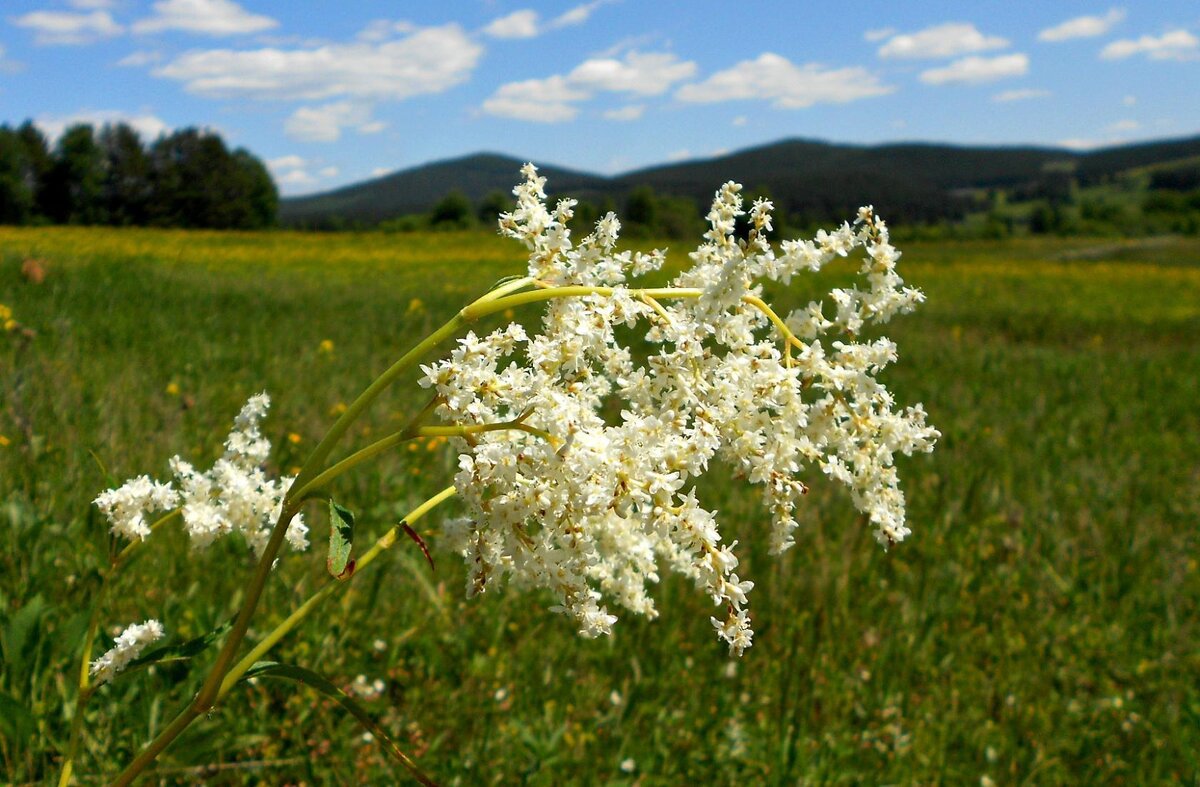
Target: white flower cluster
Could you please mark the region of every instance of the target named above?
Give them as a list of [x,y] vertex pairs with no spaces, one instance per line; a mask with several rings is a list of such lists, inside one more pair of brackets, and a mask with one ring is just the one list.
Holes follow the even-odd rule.
[[97,686],[110,680],[141,654],[145,647],[164,637],[164,628],[158,620],[152,619],[140,624],[132,624],[120,633],[111,649],[90,664],[90,674]]
[[[265,416],[270,403],[269,397],[264,392],[250,398],[238,415],[225,443],[225,454],[207,471],[201,472],[176,455],[169,462],[177,486],[155,482],[145,476],[135,478],[116,489],[105,491],[94,501],[108,519],[113,532],[129,539],[143,539],[150,533],[147,516],[180,506],[184,525],[195,548],[206,547],[219,537],[234,532],[240,532],[257,555],[261,553],[282,507],[283,500],[293,478],[272,479],[261,469],[270,452],[270,443],[261,433],[259,423]],[[308,548],[307,529],[300,514],[290,522],[286,536],[290,545],[299,551]]]
[[[666,289],[631,289],[625,280],[661,267],[664,255],[613,252],[620,224],[610,213],[576,246],[567,227],[574,201],[561,200],[552,212],[545,207],[544,180],[527,164],[515,211],[500,217],[501,233],[522,241],[530,250],[529,273],[540,287],[573,287],[570,297],[550,299],[539,334],[530,336],[516,323],[483,337],[469,333],[445,360],[423,367],[422,385],[437,390],[441,418],[457,425],[520,423],[521,429],[480,430],[458,441],[460,471],[454,482],[467,507],[467,517],[446,524],[446,535],[469,565],[468,594],[483,592],[507,580],[515,586],[549,588],[586,637],[609,633],[616,618],[601,601],[608,599],[633,612],[655,617],[656,609],[645,588],[664,566],[691,578],[725,611],[711,622],[736,656],[752,643],[746,600],[753,583],[738,576],[735,543],[723,543],[715,513],[702,507],[692,482],[719,458],[759,486],[773,518],[772,552],[780,552],[794,544],[794,507],[807,488],[798,476],[811,466],[849,487],[855,504],[873,523],[877,537],[885,546],[908,535],[893,455],[931,450],[937,438],[920,405],[900,410],[875,375],[897,356],[890,340],[856,341],[860,329],[912,309],[924,296],[902,284],[884,223],[863,207],[856,222],[806,241],[783,242],[778,256],[764,236],[771,226],[771,203],[759,199],[749,208],[749,238],[736,239],[735,221],[746,212],[736,183],[726,183],[716,195],[703,245],[690,255],[693,264]],[[833,290],[832,314],[818,301],[781,318],[762,299],[762,280],[782,283],[860,248],[866,252],[861,268],[867,287]],[[618,328],[642,324],[654,351],[644,362],[637,359]]]

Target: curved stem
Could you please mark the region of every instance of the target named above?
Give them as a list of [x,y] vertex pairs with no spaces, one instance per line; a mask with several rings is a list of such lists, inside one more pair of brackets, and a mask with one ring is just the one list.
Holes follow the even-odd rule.
[[422,518],[431,510],[456,495],[456,487],[450,486],[422,503],[406,515],[400,524],[392,528],[377,540],[375,544],[356,561],[355,571],[348,580],[330,580],[278,625],[228,672],[223,681],[217,698],[219,702],[236,684],[247,671],[313,611],[326,598],[347,585],[375,560],[379,554],[393,545],[404,524],[411,525]]
[[399,359],[364,390],[337,420],[315,448],[301,469],[293,486],[301,490],[320,470],[336,445],[366,408],[403,373],[437,344],[455,334],[462,327],[473,319],[466,316],[466,311],[475,306],[496,301],[530,284],[533,279],[525,277],[498,287],[481,297],[465,308],[440,328]]
[[[113,785],[127,785],[146,769],[168,745],[199,716],[211,708],[248,628],[291,520],[297,512],[300,502],[289,493],[257,566],[234,624],[200,690],[189,706],[133,760],[115,780]],[[302,490],[316,477],[336,445],[366,408],[403,373],[414,365],[437,344],[457,333],[459,329],[469,322],[464,309],[406,353],[369,385],[336,421],[308,458],[292,485],[293,489]],[[533,279],[525,277],[495,288],[471,304],[467,308],[496,301],[530,284]]]
[[[610,287],[576,285],[556,286],[508,296],[484,302],[479,301],[463,309],[460,313],[469,323],[488,315],[518,306],[564,297],[582,297],[590,295],[599,295],[610,296],[616,293],[616,288]],[[647,297],[664,299],[683,298],[700,298],[704,291],[698,288],[687,288],[667,287],[661,288],[629,289],[627,294],[636,298]]]
[[[118,568],[139,552],[145,540],[136,540],[128,544],[113,557],[108,568],[102,576],[100,586],[96,592],[81,652],[76,701],[69,736],[67,751],[60,774],[59,787],[65,787],[70,783],[81,739],[84,713],[95,688],[91,683],[91,657],[100,624],[100,617],[109,588]],[[182,509],[177,508],[162,516],[149,526],[151,533],[182,515]]]

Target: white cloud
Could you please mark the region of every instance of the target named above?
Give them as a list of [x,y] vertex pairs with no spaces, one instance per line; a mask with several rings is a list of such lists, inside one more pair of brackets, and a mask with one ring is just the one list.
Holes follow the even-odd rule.
[[530,9],[521,9],[494,20],[481,30],[484,34],[497,39],[526,39],[535,37],[551,30],[580,25],[587,21],[596,9],[613,0],[593,0],[570,9],[559,16],[543,24],[537,11]]
[[370,42],[379,42],[401,35],[406,35],[416,31],[417,26],[406,20],[376,19],[369,23],[357,36],[358,40]]
[[392,169],[384,167],[379,167],[372,170],[370,174],[372,178],[376,178],[385,176],[390,174],[394,171]]
[[1136,105],[1137,101],[1136,96],[1132,95],[1127,95],[1123,98],[1122,102],[1124,106],[1132,106]]
[[1098,140],[1087,138],[1068,138],[1057,141],[1059,146],[1074,150],[1080,151],[1094,149],[1100,147],[1105,143]]
[[415,95],[442,92],[466,80],[484,50],[455,24],[425,29],[398,40],[378,44],[364,43],[334,44],[305,49],[211,50],[190,52],[151,72],[156,76],[183,82],[188,92],[216,98],[243,97],[267,100],[317,100],[341,96],[358,98],[401,100]]
[[950,22],[921,30],[915,33],[895,35],[878,50],[878,56],[885,58],[926,59],[948,58],[970,53],[1006,47],[1010,41],[1000,37],[984,35],[971,23]]
[[61,45],[86,44],[101,39],[119,35],[124,32],[124,27],[116,22],[108,12],[98,10],[91,13],[78,13],[51,11],[36,11],[25,14],[12,20],[14,25],[34,30],[36,44]]
[[68,3],[71,7],[81,10],[111,10],[115,4],[114,0],[69,0]]
[[729,69],[715,73],[704,81],[684,86],[675,92],[675,97],[683,102],[704,103],[749,99],[768,100],[777,108],[804,108],[821,103],[844,103],[894,92],[894,87],[880,83],[877,76],[861,67],[830,69],[815,63],[798,66],[781,56],[771,53],[764,53],[754,60],[742,61]]
[[580,25],[587,21],[596,9],[613,1],[611,0],[595,0],[574,7],[549,22],[546,28],[551,29]]
[[275,173],[290,169],[301,169],[306,167],[308,163],[304,158],[298,155],[292,154],[268,160],[266,163],[268,169]]
[[1132,119],[1123,119],[1107,125],[1104,130],[1113,133],[1121,133],[1135,131],[1141,128],[1141,123]]
[[146,50],[139,50],[131,53],[117,62],[117,66],[128,67],[142,67],[155,64],[162,61],[162,52]]
[[377,120],[369,122],[363,124],[356,129],[358,133],[366,135],[375,134],[379,133],[386,129],[388,124],[386,122]]
[[992,102],[1002,103],[1049,97],[1053,94],[1049,90],[1032,88],[1026,88],[1003,91],[992,96]]
[[988,58],[972,56],[955,61],[945,67],[926,70],[920,74],[921,81],[927,84],[938,85],[952,83],[980,84],[1006,78],[1024,75],[1028,72],[1029,60],[1027,55],[1019,53]]
[[490,97],[483,102],[482,109],[487,114],[514,119],[547,123],[565,122],[572,119],[580,112],[575,103],[591,98],[590,94],[573,86],[562,76],[556,75],[545,79],[532,79],[503,85]]
[[734,118],[731,122],[733,126],[738,127],[743,127],[748,124],[748,120],[747,116],[741,115]]
[[327,166],[318,171],[317,175],[323,178],[331,178],[336,177],[339,173],[339,168],[335,166]]
[[372,120],[370,107],[348,101],[338,101],[318,106],[297,108],[284,122],[284,131],[290,138],[310,142],[333,142],[339,139],[344,128],[368,129],[365,133],[370,133],[378,122]]
[[893,36],[896,32],[894,28],[890,27],[868,30],[863,35],[864,40],[868,42],[877,42]]
[[666,158],[667,160],[672,162],[683,161],[692,158],[690,150],[685,148],[674,151],[668,154]]
[[681,61],[672,53],[648,53],[630,52],[621,60],[607,58],[589,59],[572,70],[566,78],[571,84],[589,90],[630,93],[637,95],[657,95],[666,91],[674,83],[690,78],[696,73],[697,67],[693,61]]
[[636,105],[630,105],[606,111],[602,114],[605,119],[617,121],[631,121],[636,120],[642,117],[646,108],[645,105],[638,104]]
[[176,30],[218,36],[244,34],[264,31],[278,26],[278,22],[273,18],[249,12],[231,0],[160,0],[152,4],[153,14],[149,17],[135,22],[132,28],[135,33],[155,33],[167,30]]
[[1137,39],[1127,39],[1115,41],[1107,45],[1100,53],[1102,59],[1123,59],[1138,54],[1144,54],[1149,58],[1155,60],[1192,60],[1200,56],[1200,39],[1183,29],[1169,31],[1158,37],[1144,35]]
[[1038,39],[1045,42],[1058,42],[1078,38],[1093,37],[1105,34],[1115,25],[1125,18],[1126,12],[1122,9],[1112,8],[1103,16],[1081,16],[1065,21],[1058,25],[1042,30],[1038,35]]
[[314,184],[316,181],[305,169],[295,169],[282,174],[275,177],[276,182],[281,186],[306,186]]
[[118,110],[82,110],[71,115],[45,116],[37,118],[34,122],[52,141],[57,139],[68,127],[79,124],[91,124],[98,131],[102,126],[123,123],[136,130],[144,141],[152,142],[160,136],[171,131],[171,127],[161,119],[150,113],[131,114]]
[[482,111],[488,114],[516,119],[550,123],[570,121],[579,113],[578,104],[591,98],[598,92],[611,92],[645,96],[664,93],[673,84],[689,77],[696,72],[696,64],[691,61],[681,61],[671,53],[641,53],[631,50],[622,59],[606,58],[593,58],[583,62],[568,74],[504,84],[483,103]]
[[485,34],[495,38],[504,39],[519,39],[536,37],[540,31],[538,12],[530,9],[522,9],[496,19],[482,29]]

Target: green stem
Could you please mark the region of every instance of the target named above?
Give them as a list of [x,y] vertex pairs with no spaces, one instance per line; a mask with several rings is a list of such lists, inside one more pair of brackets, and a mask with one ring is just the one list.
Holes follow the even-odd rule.
[[[616,292],[616,288],[595,286],[572,285],[545,288],[485,301],[480,300],[463,309],[460,313],[469,323],[488,315],[526,304],[566,297],[582,297],[590,295],[612,296]],[[647,297],[664,299],[679,298],[700,298],[704,291],[698,288],[681,288],[667,287],[661,288],[629,289],[628,294],[633,298]]]
[[[287,529],[301,502],[289,493],[254,573],[234,624],[200,690],[189,706],[132,761],[113,783],[118,786],[128,785],[150,765],[164,749],[199,716],[209,711],[216,700],[225,677],[231,666],[261,597],[273,563],[283,542]],[[463,310],[398,360],[365,389],[337,420],[310,455],[292,485],[293,489],[302,490],[317,476],[333,449],[354,422],[378,396],[402,374],[442,341],[454,335],[469,322]],[[470,308],[495,301],[532,283],[532,278],[518,279],[496,288],[466,307]]]
[[497,300],[532,283],[531,278],[523,278],[508,283],[489,292],[466,307],[440,328],[399,359],[373,382],[341,415],[313,451],[298,475],[293,487],[301,490],[318,473],[336,445],[366,408],[404,372],[436,345],[451,336],[473,319],[466,316],[467,309]]
[[246,672],[313,611],[323,601],[356,577],[372,563],[379,554],[393,545],[404,524],[411,525],[422,518],[430,511],[456,494],[456,490],[452,485],[422,503],[405,516],[401,524],[392,528],[377,540],[375,544],[356,561],[355,571],[348,580],[331,580],[317,591],[273,630],[230,670],[223,680],[218,696],[218,702],[232,689]]
[[[65,787],[70,783],[82,735],[82,724],[87,705],[95,689],[91,684],[91,657],[100,624],[100,617],[108,590],[118,568],[139,552],[145,540],[136,540],[128,544],[114,557],[101,579],[100,586],[97,590],[82,648],[76,701],[70,731],[68,747],[60,775],[59,787]],[[152,533],[181,515],[181,509],[174,509],[154,522],[149,528]]]

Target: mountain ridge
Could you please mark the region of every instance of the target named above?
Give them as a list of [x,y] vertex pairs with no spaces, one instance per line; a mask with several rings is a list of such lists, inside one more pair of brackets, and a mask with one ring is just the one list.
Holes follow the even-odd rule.
[[[770,194],[777,203],[795,215],[820,220],[846,215],[860,204],[873,203],[891,219],[922,222],[956,217],[962,210],[961,191],[1029,186],[1065,169],[1081,182],[1097,182],[1126,170],[1200,155],[1200,135],[1102,147],[1085,151],[1050,146],[1028,145],[977,146],[916,141],[860,145],[792,137],[712,157],[654,165],[612,175],[600,175],[553,164],[538,164],[552,195],[619,202],[638,186],[649,186],[657,193],[691,199],[702,207],[721,183],[734,178],[752,190]],[[507,195],[519,177],[521,159],[502,153],[478,152],[455,158],[438,160],[321,193],[282,199],[279,218],[284,225],[320,225],[335,221],[373,223],[404,214],[425,212],[448,193],[458,190],[474,203],[496,190]]]

